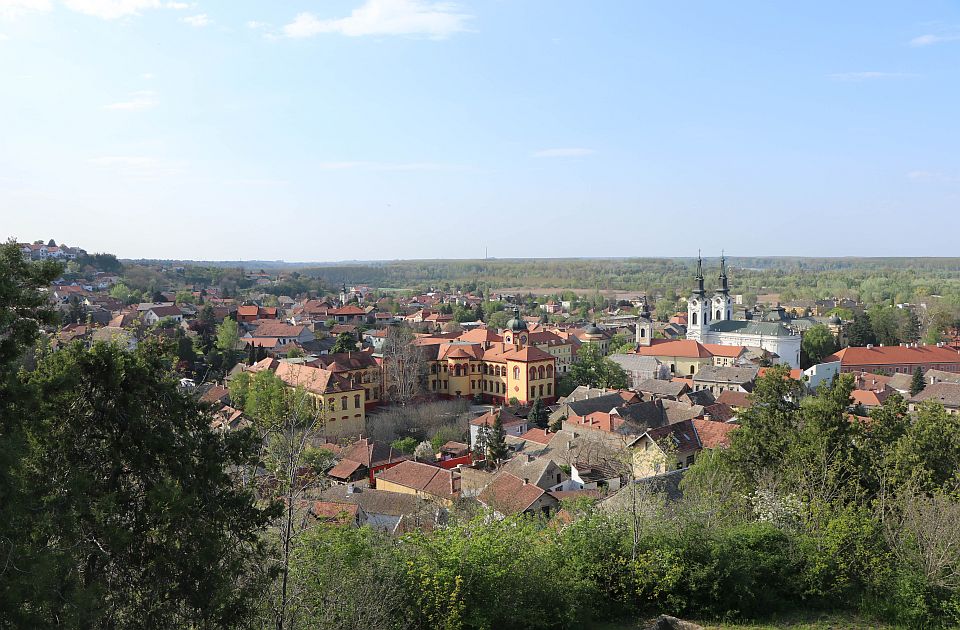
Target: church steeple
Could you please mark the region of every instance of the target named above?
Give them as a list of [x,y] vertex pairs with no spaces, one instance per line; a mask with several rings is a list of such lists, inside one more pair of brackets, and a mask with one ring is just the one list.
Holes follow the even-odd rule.
[[729,293],[727,273],[725,263],[725,257],[722,253],[721,259],[721,263],[719,279],[719,288],[718,292],[725,295]]
[[705,293],[704,284],[704,279],[702,267],[702,260],[699,250],[698,252],[697,270],[695,278],[697,285],[694,294],[702,297]]

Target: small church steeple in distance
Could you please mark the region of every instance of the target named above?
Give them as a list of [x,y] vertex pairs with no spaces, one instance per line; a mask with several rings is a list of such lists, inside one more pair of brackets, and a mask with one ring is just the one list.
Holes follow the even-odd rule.
[[695,277],[697,284],[696,288],[694,292],[697,295],[702,296],[705,294],[704,283],[704,277],[702,267],[702,262],[701,253],[698,249],[697,271]]
[[729,293],[728,280],[725,262],[725,255],[722,251],[721,259],[721,263],[719,279],[719,292],[725,294],[725,295]]

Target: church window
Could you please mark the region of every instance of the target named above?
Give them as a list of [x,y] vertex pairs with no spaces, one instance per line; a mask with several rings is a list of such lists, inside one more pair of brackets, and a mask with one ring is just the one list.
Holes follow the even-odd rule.
[[513,371],[513,375],[514,379],[519,379],[520,377],[520,368],[517,366],[515,366]]
[[694,326],[698,324],[698,315],[695,311],[692,315],[692,322],[691,322]]
[[645,337],[645,329],[641,327],[640,330],[640,337],[643,338]]
[[722,315],[720,310],[717,310],[716,312],[715,319],[720,320],[722,319]]

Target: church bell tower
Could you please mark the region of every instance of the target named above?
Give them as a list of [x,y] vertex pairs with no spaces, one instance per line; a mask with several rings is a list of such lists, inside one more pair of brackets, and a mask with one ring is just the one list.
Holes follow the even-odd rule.
[[698,252],[697,270],[695,279],[697,283],[692,294],[688,299],[687,339],[691,339],[702,342],[710,320],[710,301],[705,297],[704,280],[702,265],[702,258]]
[[718,280],[718,288],[713,297],[711,306],[712,312],[712,319],[715,321],[724,321],[732,319],[732,301],[729,295],[728,281],[725,263],[725,256],[722,254],[720,273]]

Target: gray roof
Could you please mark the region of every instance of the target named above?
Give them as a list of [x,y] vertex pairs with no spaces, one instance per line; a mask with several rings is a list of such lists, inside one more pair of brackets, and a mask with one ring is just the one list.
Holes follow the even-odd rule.
[[796,334],[783,324],[778,322],[764,322],[749,320],[722,320],[710,324],[709,329],[715,332],[734,332],[742,334],[748,334],[770,336],[795,336]]
[[653,357],[634,354],[611,354],[608,358],[618,364],[626,371],[640,371],[655,372],[660,365],[660,361]]
[[636,425],[643,429],[648,429],[662,426],[667,423],[667,415],[664,410],[662,402],[658,400],[656,401],[648,401],[616,408],[616,413],[622,418]]
[[677,397],[690,387],[685,383],[658,379],[645,379],[634,384],[634,389],[639,392],[651,394],[658,396],[664,396]]
[[[960,374],[936,369],[931,369],[924,372],[923,373],[924,378],[927,383],[946,382],[951,383],[960,383]],[[894,376],[902,376],[911,380],[912,375],[898,374]]]
[[960,408],[960,383],[952,383],[942,382],[928,385],[920,392],[908,400],[912,403],[917,403],[929,400],[941,403],[944,407],[951,408]]
[[413,513],[418,510],[418,499],[417,495],[364,488],[356,488],[353,493],[348,493],[348,485],[334,485],[320,494],[324,500],[335,500],[358,504],[367,514],[380,514],[396,516]]
[[566,403],[569,410],[579,416],[584,416],[598,411],[607,412],[624,403],[623,397],[618,393],[613,393],[592,398]]
[[715,366],[710,365],[701,368],[693,377],[694,382],[722,383],[743,384],[752,382],[756,379],[759,369],[757,366],[749,367]]

